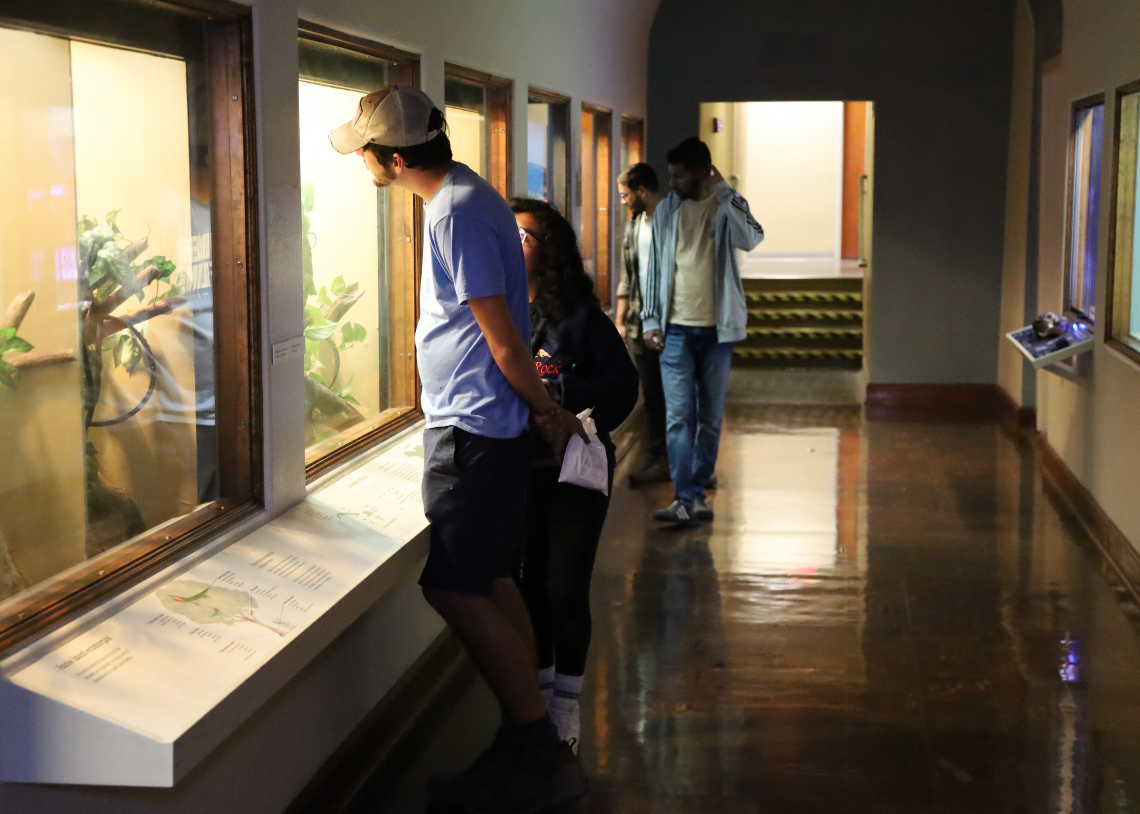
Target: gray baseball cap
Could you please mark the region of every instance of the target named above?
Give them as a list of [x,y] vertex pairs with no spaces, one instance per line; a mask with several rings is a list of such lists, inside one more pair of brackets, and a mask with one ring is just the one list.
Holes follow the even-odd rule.
[[331,146],[341,154],[351,154],[370,143],[392,148],[407,147],[426,143],[439,134],[440,130],[429,130],[431,114],[435,106],[430,98],[421,90],[408,86],[386,86],[360,98],[356,113],[350,121],[331,131],[329,135]]

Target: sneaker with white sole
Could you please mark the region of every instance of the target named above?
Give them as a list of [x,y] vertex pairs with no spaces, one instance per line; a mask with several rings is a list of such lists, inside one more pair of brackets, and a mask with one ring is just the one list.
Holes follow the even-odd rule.
[[714,518],[714,512],[703,496],[697,496],[694,500],[692,514],[693,518],[699,521],[712,521]]
[[560,697],[556,695],[550,707],[550,716],[558,731],[559,738],[570,746],[573,753],[577,755],[580,736],[580,707],[578,699]]

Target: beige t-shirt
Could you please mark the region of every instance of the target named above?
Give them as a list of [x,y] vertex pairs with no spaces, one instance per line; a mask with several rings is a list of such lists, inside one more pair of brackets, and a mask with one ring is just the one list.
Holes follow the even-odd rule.
[[686,200],[681,202],[678,217],[675,252],[675,270],[668,322],[687,326],[706,327],[716,325],[714,282],[715,252],[714,233],[714,219],[719,205],[715,195],[709,195],[704,201]]

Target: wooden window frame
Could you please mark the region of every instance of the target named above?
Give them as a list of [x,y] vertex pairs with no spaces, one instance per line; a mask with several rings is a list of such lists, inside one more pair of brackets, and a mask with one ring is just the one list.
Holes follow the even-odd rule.
[[[213,124],[210,136],[213,161],[212,236],[213,268],[227,271],[214,277],[215,381],[218,409],[218,466],[220,494],[228,495],[153,528],[30,589],[26,595],[10,599],[0,620],[0,657],[8,654],[18,647],[126,589],[210,541],[221,532],[257,512],[263,503],[260,314],[255,118],[253,114],[252,9],[222,0],[183,0],[179,2],[139,3],[206,20]],[[42,31],[42,27],[24,24],[25,30]],[[75,39],[98,40],[70,34]]]
[[[1071,287],[1072,277],[1072,233],[1073,219],[1076,214],[1073,210],[1074,172],[1076,153],[1076,131],[1075,126],[1077,117],[1081,112],[1097,106],[1106,104],[1104,93],[1098,93],[1074,101],[1070,109],[1067,156],[1064,251],[1062,270],[1062,299],[1063,311],[1070,316],[1095,324],[1095,319],[1073,308]],[[1102,163],[1104,153],[1102,148]],[[1103,201],[1103,189],[1101,195]]]
[[487,108],[488,180],[503,197],[509,199],[512,195],[513,183],[512,158],[513,82],[509,79],[450,63],[445,63],[445,78],[485,88]]
[[[1126,330],[1118,337],[1118,326],[1122,323],[1133,329],[1140,327],[1128,325],[1131,317],[1120,319],[1119,312],[1123,310],[1131,311],[1132,286],[1137,283],[1132,278],[1132,249],[1135,230],[1140,224],[1135,223],[1135,210],[1136,182],[1140,166],[1132,165],[1132,186],[1127,192],[1126,206],[1120,207],[1121,156],[1122,130],[1121,114],[1124,97],[1140,94],[1140,79],[1118,88],[1115,93],[1115,105],[1112,152],[1108,246],[1106,260],[1106,306],[1104,315],[1106,344],[1134,363],[1140,366],[1140,341],[1130,336]],[[1129,267],[1122,273],[1118,273],[1117,260]],[[1127,161],[1140,165],[1134,153]],[[1140,126],[1138,132],[1130,134],[1134,140],[1140,139]],[[1118,249],[1118,243],[1125,250],[1122,254]]]
[[[592,129],[594,157],[594,186],[596,198],[594,205],[594,234],[592,238],[595,266],[595,284],[598,297],[604,309],[609,309],[612,305],[613,288],[611,282],[614,221],[612,213],[613,190],[615,183],[612,173],[613,125],[613,110],[583,102],[582,107],[583,123],[586,115],[593,116],[595,125]],[[596,125],[600,118],[609,126],[599,129]],[[582,234],[582,240],[585,245],[586,234]],[[580,201],[584,209],[586,202]],[[583,139],[583,151],[586,146]]]
[[[404,405],[385,410],[368,422],[350,430],[351,434],[322,456],[306,461],[306,482],[311,481],[345,461],[409,427],[423,416],[420,398],[420,381],[416,364],[414,333],[419,314],[418,297],[422,256],[422,199],[405,192],[402,205],[389,207],[389,235],[403,234],[405,241],[391,240],[388,249],[390,321],[410,327],[390,335],[390,384],[392,401]],[[420,87],[420,57],[416,54],[342,32],[310,21],[299,20],[298,38],[340,48],[387,62],[389,79],[394,84]]]
[[550,202],[558,208],[566,218],[570,218],[573,203],[571,179],[571,170],[572,162],[570,130],[570,97],[562,94],[533,86],[528,86],[528,103],[545,104],[559,107],[557,116],[553,117],[549,125],[553,134],[553,145],[549,148],[552,154],[557,153],[561,159],[559,165],[550,168],[552,194]]

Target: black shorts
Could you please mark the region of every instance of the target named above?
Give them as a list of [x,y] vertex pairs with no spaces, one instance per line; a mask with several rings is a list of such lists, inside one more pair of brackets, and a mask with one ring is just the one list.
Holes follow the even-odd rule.
[[495,578],[510,577],[514,557],[521,543],[529,460],[528,442],[525,434],[509,439],[491,438],[474,434],[456,427],[427,428],[424,434],[425,468],[422,485],[425,514],[430,523],[430,552],[419,582],[425,589],[447,590],[471,595],[490,596]]

